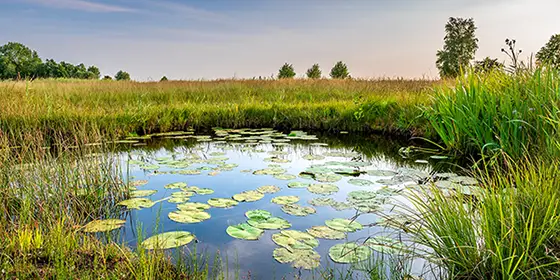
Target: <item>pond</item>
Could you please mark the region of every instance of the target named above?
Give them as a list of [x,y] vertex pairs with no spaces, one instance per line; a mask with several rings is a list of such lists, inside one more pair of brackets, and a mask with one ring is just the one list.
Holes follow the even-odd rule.
[[[168,246],[188,244],[173,250],[197,251],[209,255],[209,263],[213,266],[214,255],[218,252],[232,279],[237,273],[257,279],[267,279],[298,276],[311,276],[328,267],[339,271],[369,263],[383,252],[392,254],[409,245],[405,232],[395,227],[395,223],[401,223],[407,218],[399,215],[395,209],[408,203],[401,195],[408,189],[418,188],[421,181],[438,174],[469,181],[468,177],[449,174],[455,163],[441,157],[406,158],[398,154],[399,148],[410,143],[378,136],[357,136],[353,135],[317,136],[298,131],[284,133],[269,129],[249,129],[223,130],[219,129],[200,136],[189,132],[157,135],[159,139],[142,140],[120,154],[123,173],[133,187],[132,194],[140,198],[123,202],[126,222],[117,232],[131,247],[137,246],[137,240],[155,236],[156,246],[162,246],[158,233],[183,232],[178,241]],[[410,265],[411,274],[419,274],[425,263],[421,260],[414,260]],[[452,188],[462,180],[445,180],[445,187]],[[131,205],[126,202],[138,202],[145,205]],[[358,271],[352,278],[357,279],[361,277]],[[141,239],[138,230],[142,231]]]

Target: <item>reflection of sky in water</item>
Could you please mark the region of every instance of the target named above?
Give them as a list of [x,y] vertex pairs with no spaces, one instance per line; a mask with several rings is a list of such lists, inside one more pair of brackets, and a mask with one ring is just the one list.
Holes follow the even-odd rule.
[[[269,211],[275,216],[284,218],[292,223],[291,229],[304,231],[312,226],[323,225],[325,220],[336,218],[352,218],[357,214],[355,210],[337,211],[327,206],[316,207],[317,213],[306,217],[292,216],[281,211],[281,206],[269,202],[274,196],[293,195],[300,196],[300,205],[309,206],[309,200],[320,195],[310,193],[306,188],[292,189],[287,187],[287,183],[292,181],[313,182],[313,180],[299,178],[289,181],[279,180],[267,175],[256,175],[240,172],[240,170],[256,170],[265,168],[274,163],[262,161],[271,156],[268,152],[274,150],[285,150],[289,155],[277,157],[289,159],[291,163],[278,163],[281,167],[287,169],[289,174],[297,175],[311,165],[331,161],[349,161],[351,158],[342,158],[328,157],[324,160],[307,161],[301,158],[307,154],[322,154],[328,151],[352,151],[352,146],[334,149],[303,144],[276,147],[269,144],[253,146],[266,152],[260,153],[252,153],[240,151],[241,145],[236,145],[228,150],[223,150],[223,146],[201,141],[194,146],[175,146],[176,158],[180,159],[190,152],[198,154],[204,158],[211,152],[223,151],[229,159],[226,163],[235,163],[240,165],[231,171],[222,171],[216,176],[207,175],[209,171],[202,171],[202,175],[190,175],[168,174],[151,175],[138,167],[131,165],[128,172],[136,180],[149,180],[148,184],[138,187],[139,190],[155,190],[159,192],[148,198],[155,201],[169,196],[178,190],[163,189],[166,184],[177,182],[185,182],[190,186],[214,189],[214,193],[210,195],[194,195],[189,202],[205,202],[211,198],[229,198],[233,195],[248,190],[252,190],[265,185],[276,185],[282,190],[274,194],[266,194],[264,198],[255,202],[242,203],[230,209],[212,208],[206,211],[212,215],[211,219],[195,224],[183,224],[172,221],[166,216],[170,212],[176,210],[176,204],[164,201],[151,208],[131,211],[123,233],[125,241],[133,247],[137,241],[137,229],[140,224],[145,237],[161,232],[180,230],[189,231],[196,235],[198,243],[192,243],[181,250],[192,250],[196,245],[198,252],[202,251],[209,255],[211,264],[216,252],[220,252],[220,256],[228,261],[230,277],[235,275],[234,269],[238,269],[241,276],[250,272],[251,276],[260,279],[281,279],[284,275],[289,279],[298,274],[290,265],[277,263],[272,257],[273,250],[278,247],[271,239],[272,234],[279,232],[278,230],[266,230],[263,236],[257,241],[238,240],[229,236],[226,232],[226,226],[246,222],[245,212],[254,209],[261,209]],[[373,157],[362,155],[363,159],[373,164],[360,169],[365,170],[381,169],[386,170],[396,170],[401,167],[430,168],[425,165],[413,164],[413,160],[396,162],[393,157],[386,156],[380,151],[375,151]],[[373,186],[356,186],[348,183],[349,176],[335,183],[340,188],[339,192],[329,196],[338,201],[346,201],[347,194],[354,190],[375,190],[383,186],[377,183]],[[319,239],[320,245],[316,250],[321,256],[321,267],[334,267],[342,270],[348,266],[332,263],[328,257],[328,248],[345,241]],[[139,149],[132,152],[132,158],[137,159],[140,153],[155,164],[155,158],[170,155],[170,147],[143,151]],[[375,227],[366,227],[361,231],[348,234],[348,241],[363,241],[369,236],[377,234],[383,229]],[[363,224],[370,224],[376,221],[376,214],[362,214],[356,219]],[[362,175],[360,179],[376,180],[389,177],[377,177]],[[215,166],[206,164],[193,164],[189,169],[205,166]],[[159,171],[178,170],[162,166]],[[307,271],[302,271],[304,277],[313,276]],[[418,263],[413,270],[418,270],[422,264]]]

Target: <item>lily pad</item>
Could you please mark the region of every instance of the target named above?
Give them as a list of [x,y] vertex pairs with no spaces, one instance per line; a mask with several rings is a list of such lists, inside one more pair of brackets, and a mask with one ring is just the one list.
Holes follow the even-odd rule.
[[140,165],[140,169],[141,168],[145,170],[156,170],[160,168],[160,166],[155,164],[142,164],[144,165]]
[[92,221],[85,225],[83,231],[92,233],[97,232],[105,232],[117,229],[121,227],[125,224],[126,220],[114,219],[106,219],[104,220],[96,220]]
[[152,200],[145,198],[130,198],[132,199],[125,200],[118,203],[117,205],[125,206],[129,209],[136,209],[138,210],[142,208],[149,208],[156,204]]
[[309,203],[310,204],[314,206],[330,206],[334,203],[335,203],[334,199],[329,197],[317,197],[310,200]]
[[219,157],[224,156],[227,154],[223,152],[213,152],[209,154],[210,156],[215,157]]
[[213,172],[209,172],[208,175],[211,176],[215,176],[219,174],[221,172],[217,171],[211,171]]
[[368,180],[362,179],[351,179],[347,181],[349,182],[348,183],[359,186],[369,186],[374,184],[374,183]]
[[401,254],[406,251],[406,246],[401,242],[392,238],[384,236],[374,236],[376,237],[371,237],[367,239],[364,243],[364,245],[378,252],[383,253],[389,254],[393,255],[401,253]]
[[282,151],[269,151],[268,154],[277,156],[282,155],[288,155],[288,152]]
[[173,232],[168,232],[155,235],[146,239],[141,243],[144,248],[149,249],[168,249],[183,246],[189,243],[194,240],[195,236],[189,232],[185,231],[171,231]]
[[267,158],[263,160],[267,162],[282,163],[289,163],[290,161],[291,160],[275,157],[270,157],[272,158]]
[[297,182],[292,182],[288,183],[288,187],[291,188],[306,188],[311,184],[303,182],[299,182],[295,181]]
[[263,194],[272,194],[277,192],[280,191],[280,188],[276,186],[270,185],[266,186],[262,186],[258,188],[257,187],[257,191]]
[[148,183],[148,180],[136,180],[129,182],[129,185],[137,187],[140,186],[144,185]]
[[231,236],[238,239],[249,240],[258,240],[260,236],[264,233],[264,230],[257,228],[254,227],[246,223],[241,223],[241,224],[230,226],[226,229],[226,232]]
[[271,202],[276,204],[283,205],[296,203],[298,202],[300,198],[297,196],[279,196],[271,199]]
[[336,182],[342,179],[342,176],[337,174],[315,174],[315,178],[314,179],[319,182],[330,183]]
[[336,201],[334,201],[330,206],[334,209],[338,211],[341,211],[346,210],[352,208],[352,205],[348,203]]
[[189,203],[185,203],[177,205],[177,208],[182,211],[203,211],[211,208],[211,206],[207,204],[203,203],[195,202],[187,202]]
[[256,209],[258,210],[250,210],[245,213],[245,216],[249,219],[268,219],[272,217],[272,214],[269,212],[265,210],[260,210]]
[[325,225],[332,229],[339,231],[346,232],[355,232],[355,231],[363,229],[363,227],[359,222],[346,219],[337,218],[325,221]]
[[354,263],[358,262],[363,261],[369,258],[371,254],[371,250],[366,246],[361,246],[354,243],[346,243],[340,244],[335,245],[329,249],[329,256],[334,262],[341,263]]
[[251,191],[245,191],[239,194],[237,194],[233,195],[233,199],[239,202],[251,202],[259,200],[263,198],[264,196],[264,194],[258,191],[254,190],[249,190]]
[[313,236],[308,233],[300,231],[294,230],[282,230],[281,232],[272,235],[272,240],[278,245],[286,248],[290,250],[299,249],[310,250],[319,246],[319,241]]
[[308,229],[307,230],[308,233],[313,236],[317,238],[328,239],[333,240],[337,240],[346,238],[346,233],[332,229],[326,226],[313,226],[312,228]]
[[202,211],[185,211],[179,210],[181,211],[174,211],[169,213],[168,215],[169,219],[170,219],[176,222],[183,223],[198,223],[205,220],[210,219],[211,215],[209,213]]
[[234,200],[225,198],[212,198],[207,201],[207,202],[210,206],[220,208],[229,208],[238,205],[238,202]]
[[213,194],[214,192],[214,190],[207,188],[200,188],[194,191],[194,192],[199,195],[206,195]]
[[320,262],[320,255],[313,250],[293,250],[291,251],[285,248],[276,248],[273,252],[273,258],[280,263],[292,263],[292,267],[296,268],[300,268],[310,270],[315,268],[319,266]]
[[305,216],[316,213],[316,210],[312,207],[307,206],[303,206],[296,204],[287,204],[282,206],[282,211],[290,215],[299,216]]
[[186,175],[197,175],[201,174],[201,172],[200,170],[192,169],[183,169],[185,170],[180,170],[176,172],[177,174]]
[[277,217],[272,217],[270,218],[266,219],[256,218],[250,219],[246,222],[250,225],[257,228],[264,229],[286,229],[292,226],[291,225],[287,220]]
[[307,187],[308,191],[312,193],[323,195],[329,195],[335,193],[339,191],[339,189],[336,185],[330,184],[312,184]]
[[287,170],[282,168],[267,168],[265,169],[257,170],[252,173],[255,175],[276,175],[283,174],[287,172]]
[[134,198],[145,197],[150,196],[158,192],[155,190],[135,190],[130,192],[130,196]]
[[321,160],[325,159],[325,157],[321,155],[315,155],[309,154],[304,156],[303,155],[303,159],[308,160]]
[[288,174],[277,174],[279,175],[274,175],[274,178],[281,180],[292,180],[298,177],[294,176],[296,175]]
[[190,197],[184,196],[182,197],[171,197],[168,201],[168,202],[173,203],[184,203],[189,201],[190,199]]
[[398,174],[398,173],[393,171],[387,170],[369,170],[367,171],[366,171],[368,175],[373,176],[383,177],[386,176],[394,176]]
[[187,186],[187,183],[181,182],[178,182],[174,183],[168,184],[163,187],[166,189],[176,189],[183,188]]
[[377,195],[377,193],[373,191],[367,191],[362,190],[358,191],[351,191],[347,196],[347,200],[352,203],[360,202],[369,200],[376,199]]

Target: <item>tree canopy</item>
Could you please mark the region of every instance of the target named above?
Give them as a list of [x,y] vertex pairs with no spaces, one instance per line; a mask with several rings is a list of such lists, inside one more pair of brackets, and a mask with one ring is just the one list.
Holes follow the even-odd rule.
[[292,78],[295,77],[296,73],[295,72],[292,64],[285,63],[279,70],[278,77],[280,79]]
[[126,81],[130,80],[130,74],[126,72],[121,70],[117,72],[114,78],[118,81]]
[[321,78],[321,75],[322,73],[320,69],[319,64],[315,64],[310,68],[309,68],[306,72],[307,77],[311,79],[317,79]]
[[461,73],[461,69],[468,67],[474,56],[478,48],[478,40],[475,35],[476,27],[473,19],[471,18],[467,19],[451,17],[445,27],[446,34],[444,38],[444,44],[443,49],[438,51],[436,55],[437,56],[436,65],[442,78],[456,77]]
[[349,74],[348,69],[346,64],[341,61],[338,61],[333,67],[330,72],[330,77],[334,79],[344,79],[349,77]]
[[536,57],[538,64],[546,64],[556,69],[560,69],[560,33],[555,35],[551,36],[550,40],[537,52]]

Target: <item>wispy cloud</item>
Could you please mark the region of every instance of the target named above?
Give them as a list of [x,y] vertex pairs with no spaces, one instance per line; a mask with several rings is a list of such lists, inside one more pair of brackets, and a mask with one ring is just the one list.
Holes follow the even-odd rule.
[[170,12],[176,15],[180,15],[186,19],[191,19],[199,21],[213,22],[222,23],[227,23],[233,20],[224,14],[210,11],[188,5],[167,1],[155,0],[150,0],[148,1],[139,1],[139,3],[144,3],[150,6],[151,9],[164,11],[168,16]]
[[27,2],[33,3],[44,6],[49,7],[63,9],[67,9],[84,11],[89,12],[103,12],[107,13],[124,12],[136,12],[137,10],[131,8],[120,6],[93,2],[89,1],[81,0],[27,0]]

